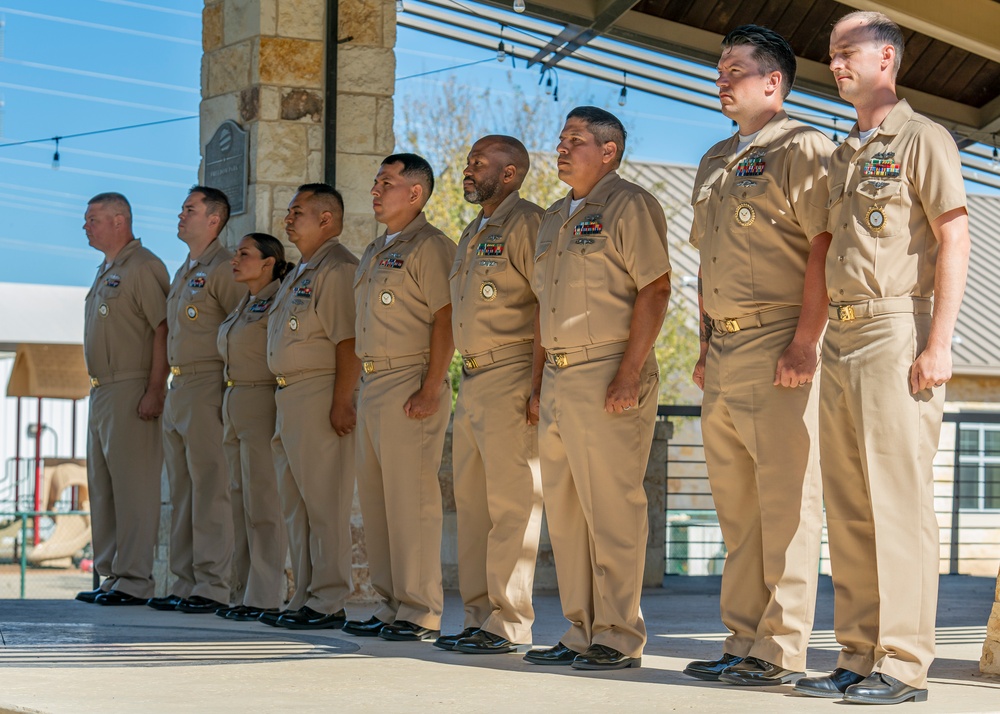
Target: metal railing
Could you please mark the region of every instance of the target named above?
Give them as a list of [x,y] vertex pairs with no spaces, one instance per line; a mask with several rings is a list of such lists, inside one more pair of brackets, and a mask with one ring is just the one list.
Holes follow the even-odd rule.
[[[9,519],[20,521],[20,541],[16,544],[13,552],[14,560],[19,564],[19,599],[26,599],[26,587],[29,565],[29,535],[36,527],[31,524],[36,524],[44,517],[52,518],[66,516],[91,516],[88,511],[71,510],[67,511],[44,511],[26,510],[28,511],[4,512],[0,511],[0,520]],[[93,577],[87,574],[88,578]]]
[[[994,442],[1000,445],[1000,412],[959,411],[945,413],[941,445],[952,444],[950,448],[939,448],[934,465],[935,512],[939,522],[942,572],[954,574],[996,575],[1000,554],[1000,448],[979,447],[973,450],[962,444],[963,432],[968,439],[970,431],[996,432]],[[666,554],[665,573],[690,575],[719,574],[727,555],[712,500],[697,420],[701,413],[701,406],[659,405],[658,417],[681,423],[668,445],[665,550]],[[828,573],[830,567],[826,527],[824,521],[820,566],[821,571]],[[969,473],[978,470],[973,482]]]

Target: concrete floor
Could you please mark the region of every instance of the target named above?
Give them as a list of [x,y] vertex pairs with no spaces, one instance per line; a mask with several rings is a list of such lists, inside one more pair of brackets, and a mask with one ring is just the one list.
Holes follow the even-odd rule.
[[[145,607],[109,608],[62,600],[0,600],[0,714],[11,712],[240,712],[434,712],[514,710],[565,712],[617,711],[742,712],[831,712],[843,702],[799,697],[786,687],[748,689],[698,682],[679,673],[689,659],[717,657],[725,634],[718,617],[719,577],[671,577],[664,588],[644,592],[643,608],[650,634],[641,669],[597,674],[528,665],[517,655],[481,657],[443,652],[426,643],[408,644],[355,638],[336,631],[302,634],[251,623],[231,623],[213,616],[157,612]],[[930,699],[916,710],[927,712],[1000,712],[1000,680],[978,674],[978,660],[996,584],[992,578],[943,576],[938,619],[938,658],[931,670]],[[837,647],[832,634],[832,585],[827,577],[821,581],[816,628],[811,643],[809,669],[820,672],[833,668]],[[565,629],[556,595],[538,594],[535,645],[553,645]],[[461,628],[461,602],[453,593],[446,601],[445,632]],[[349,607],[351,617],[368,617],[370,607]]]

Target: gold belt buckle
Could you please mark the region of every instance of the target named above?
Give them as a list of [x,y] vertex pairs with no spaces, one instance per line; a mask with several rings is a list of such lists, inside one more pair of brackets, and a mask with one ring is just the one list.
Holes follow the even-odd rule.
[[90,384],[92,388],[96,388],[100,386],[100,382],[98,378],[94,377],[90,377]]
[[172,366],[171,365],[170,370],[171,375],[176,376],[181,375],[181,368],[178,366]]
[[235,382],[231,379],[226,381],[226,385],[227,387],[231,387],[235,386]]
[[734,333],[739,332],[741,328],[737,319],[724,319],[725,329],[727,333]]
[[276,382],[279,388],[283,388],[287,386],[287,382],[285,376],[276,376]]
[[371,374],[375,372],[375,365],[374,361],[363,361],[363,369],[365,374]]
[[550,355],[554,364],[557,368],[561,369],[565,368],[569,366],[569,361],[568,357],[566,353],[558,353]]
[[856,319],[856,317],[853,305],[846,305],[837,307],[838,319],[841,321],[852,321]]
[[471,357],[467,357],[463,359],[465,368],[470,370],[478,368],[478,364],[476,359]]

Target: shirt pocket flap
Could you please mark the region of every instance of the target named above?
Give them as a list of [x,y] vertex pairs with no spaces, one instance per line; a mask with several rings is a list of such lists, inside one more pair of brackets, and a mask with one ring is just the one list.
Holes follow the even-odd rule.
[[571,237],[567,246],[566,250],[571,253],[576,255],[583,256],[599,252],[604,249],[607,241],[607,236],[594,235],[590,236],[577,236]]

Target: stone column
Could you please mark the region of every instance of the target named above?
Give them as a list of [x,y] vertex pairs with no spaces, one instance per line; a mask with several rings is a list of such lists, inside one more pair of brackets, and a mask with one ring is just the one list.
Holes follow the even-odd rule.
[[[202,102],[200,131],[202,148],[223,121],[230,118],[250,132],[248,211],[232,219],[224,237],[231,246],[244,234],[255,230],[268,232],[284,240],[283,221],[288,202],[300,184],[326,180],[324,168],[324,112],[326,28],[326,0],[205,0],[203,23]],[[339,0],[336,182],[346,202],[344,243],[359,253],[376,234],[367,191],[381,159],[394,150],[393,119],[395,7],[393,0]]]

